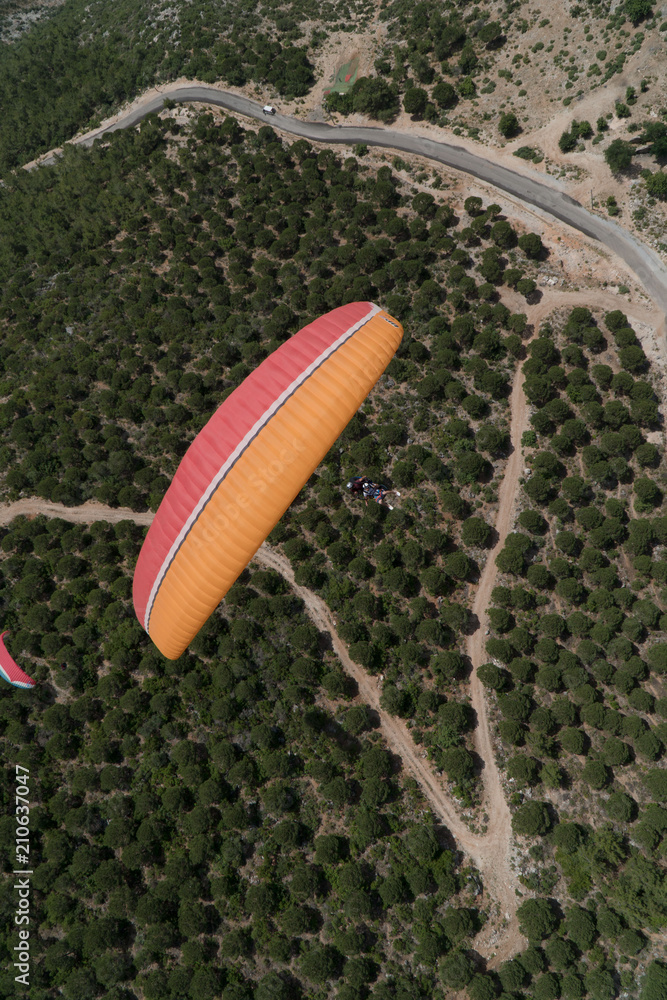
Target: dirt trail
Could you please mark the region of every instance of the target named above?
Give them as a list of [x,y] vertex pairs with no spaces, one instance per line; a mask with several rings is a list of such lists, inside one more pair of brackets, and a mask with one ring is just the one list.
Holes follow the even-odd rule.
[[391,749],[400,755],[406,768],[419,783],[438,816],[442,819],[462,849],[472,857],[479,838],[475,837],[458,815],[451,799],[434,773],[431,763],[422,758],[404,722],[381,709],[380,705],[381,683],[378,678],[372,676],[350,658],[346,646],[338,636],[331,612],[323,601],[311,591],[296,583],[290,562],[278,552],[263,545],[255,555],[254,560],[279,572],[290,584],[295,593],[303,600],[311,619],[318,629],[328,632],[331,636],[333,648],[347,672],[357,683],[361,700],[378,713],[381,721],[381,729]]
[[[458,813],[451,797],[429,761],[422,757],[405,723],[380,709],[381,682],[351,660],[346,647],[338,635],[331,613],[323,601],[309,590],[296,584],[290,561],[264,544],[254,556],[255,561],[280,573],[303,601],[314,625],[330,634],[334,651],[345,669],[358,685],[360,698],[379,714],[382,732],[390,748],[401,757],[405,769],[418,783],[435,813],[448,828],[462,851],[469,856],[482,875],[485,890],[500,909],[500,924],[509,919],[509,927],[501,927],[496,919],[492,920],[474,942],[475,948],[494,965],[519,951],[525,944],[517,929],[515,881],[509,862],[511,832],[509,810],[505,801],[488,728],[483,688],[473,677],[472,701],[478,716],[477,748],[485,763],[484,777],[485,807],[490,817],[487,832],[481,836],[473,834]],[[0,506],[0,525],[7,525],[18,515],[60,517],[73,523],[88,523],[99,519],[114,523],[127,519],[148,526],[154,517],[152,512],[136,513],[126,508],[114,508],[92,501],[75,508],[34,498],[27,498]],[[515,477],[511,474],[505,477],[500,499],[499,529],[503,538],[511,522]],[[484,587],[487,604],[495,573],[494,564],[491,557],[482,576],[480,590]],[[476,667],[482,662],[483,640],[476,646],[473,638],[470,649]],[[513,397],[520,405],[524,395],[515,389]],[[483,603],[476,601],[475,608],[481,620]],[[516,423],[520,440],[520,416]]]
[[141,525],[150,525],[154,517],[153,512],[137,513],[128,508],[112,508],[95,501],[88,501],[78,507],[68,507],[61,504],[35,498],[26,498],[7,504],[0,504],[0,525],[7,525],[15,518],[21,515],[28,516],[45,515],[51,517],[59,517],[71,523],[91,523],[98,520],[113,523],[129,520]]
[[[527,945],[519,931],[516,913],[518,880],[512,869],[512,844],[511,817],[495,758],[484,688],[477,675],[477,669],[485,660],[485,638],[491,594],[496,578],[495,559],[513,525],[522,468],[521,435],[528,426],[528,407],[523,391],[523,379],[519,371],[515,379],[510,401],[512,450],[499,488],[499,505],[495,527],[499,538],[484,565],[472,608],[480,624],[466,644],[474,668],[469,691],[478,723],[475,733],[476,750],[483,761],[483,807],[489,817],[485,834],[472,834],[443,783],[413,741],[405,723],[380,709],[380,681],[351,660],[346,647],[338,635],[331,612],[320,598],[295,582],[291,564],[283,555],[263,544],[253,560],[280,573],[303,601],[316,628],[329,632],[335,653],[358,686],[360,698],[379,714],[381,730],[391,749],[400,755],[407,772],[416,780],[437,816],[445,823],[458,844],[480,871],[486,892],[498,909],[474,942],[474,947],[494,967]],[[586,305],[591,308],[610,309],[621,306],[635,324],[642,346],[653,362],[664,392],[665,344],[655,335],[665,322],[659,311],[620,301],[608,292],[563,292],[549,289],[537,305],[522,304],[536,332],[541,322],[558,306]],[[89,523],[99,519],[114,523],[127,519],[146,526],[154,520],[152,512],[136,513],[127,508],[111,508],[92,500],[75,508],[30,497],[8,504],[0,504],[0,525],[7,525],[18,515],[60,517],[73,523]]]
[[[338,637],[331,613],[323,601],[309,590],[296,584],[290,563],[286,558],[263,545],[254,558],[281,573],[304,602],[315,625],[331,635],[333,647],[345,669],[357,682],[361,699],[379,714],[381,731],[391,749],[400,755],[406,771],[417,781],[435,813],[446,825],[459,846],[472,860],[482,875],[485,891],[499,907],[498,919],[492,919],[474,941],[474,948],[494,965],[516,953],[527,944],[518,931],[516,887],[518,883],[510,864],[511,827],[509,810],[495,762],[487,717],[483,687],[474,675],[471,687],[472,700],[479,722],[475,735],[478,753],[484,758],[484,805],[489,817],[487,832],[482,835],[473,834],[458,813],[451,797],[429,761],[422,757],[405,722],[380,709],[381,684],[351,659],[343,642]],[[483,573],[480,590],[487,576],[486,604],[475,601],[475,611],[482,620],[479,608],[486,607],[495,576],[494,562],[487,561],[488,573]],[[468,645],[476,667],[483,661],[483,638],[475,645],[475,638],[482,635],[481,627]],[[514,493],[509,485],[504,500],[507,509],[504,521],[511,526]]]
[[[484,687],[477,674],[477,669],[488,659],[485,652],[485,636],[488,620],[487,614],[497,574],[495,560],[513,526],[515,506],[522,467],[521,437],[528,424],[528,408],[523,389],[523,377],[518,373],[515,379],[511,396],[511,419],[510,432],[512,448],[499,489],[499,504],[495,527],[498,537],[495,546],[489,553],[482,572],[472,608],[480,627],[468,638],[467,647],[473,668],[470,684],[471,703],[477,717],[475,740],[477,752],[484,762],[482,777],[484,789],[483,806],[489,818],[486,836],[480,839],[479,848],[483,851],[485,864],[481,869],[486,883],[493,887],[494,895],[500,906],[500,916],[509,920],[509,925],[495,949],[499,957],[508,957],[525,944],[518,930],[516,888],[519,884],[511,866],[512,831],[510,810],[504,793],[500,773],[496,763]],[[488,951],[499,934],[493,920],[488,931],[489,939],[482,943]]]

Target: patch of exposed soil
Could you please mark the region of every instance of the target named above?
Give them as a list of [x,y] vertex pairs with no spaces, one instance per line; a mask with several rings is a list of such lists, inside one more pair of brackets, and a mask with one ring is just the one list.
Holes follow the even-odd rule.
[[4,0],[0,16],[0,42],[7,43],[13,43],[25,32],[46,15],[50,14],[53,9],[64,4],[65,0]]

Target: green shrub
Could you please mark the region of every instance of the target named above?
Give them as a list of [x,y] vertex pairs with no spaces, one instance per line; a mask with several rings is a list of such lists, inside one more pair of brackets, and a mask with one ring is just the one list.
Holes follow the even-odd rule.
[[582,773],[582,779],[594,789],[599,790],[605,787],[609,782],[609,775],[606,767],[602,762],[593,760],[586,763]]
[[548,832],[551,827],[551,820],[546,803],[534,801],[525,804],[519,807],[512,817],[512,828],[516,834],[524,836],[542,836]]

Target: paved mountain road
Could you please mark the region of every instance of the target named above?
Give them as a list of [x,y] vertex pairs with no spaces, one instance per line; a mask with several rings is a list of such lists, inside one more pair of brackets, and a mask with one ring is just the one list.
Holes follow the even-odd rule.
[[[389,148],[422,156],[471,175],[542,211],[606,246],[625,262],[663,313],[667,313],[667,268],[655,253],[616,223],[589,213],[582,205],[570,197],[555,178],[545,177],[538,180],[513,171],[493,161],[493,151],[489,151],[488,158],[454,145],[381,127],[333,126],[322,123],[306,122],[279,114],[264,117],[261,104],[248,98],[203,85],[165,87],[160,94],[150,98],[112,123],[77,138],[73,142],[86,146],[107,133],[135,126],[150,114],[159,111],[167,99],[178,102],[212,104],[265,122],[282,131],[317,142],[332,144],[364,144]],[[58,156],[54,153],[40,159],[39,165],[52,165]]]

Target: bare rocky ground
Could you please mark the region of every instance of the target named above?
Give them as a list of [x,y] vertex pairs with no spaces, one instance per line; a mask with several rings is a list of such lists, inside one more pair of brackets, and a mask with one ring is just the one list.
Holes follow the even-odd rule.
[[66,0],[4,0],[0,10],[0,43],[11,43],[15,41],[34,24],[48,14],[56,7],[61,6]]

